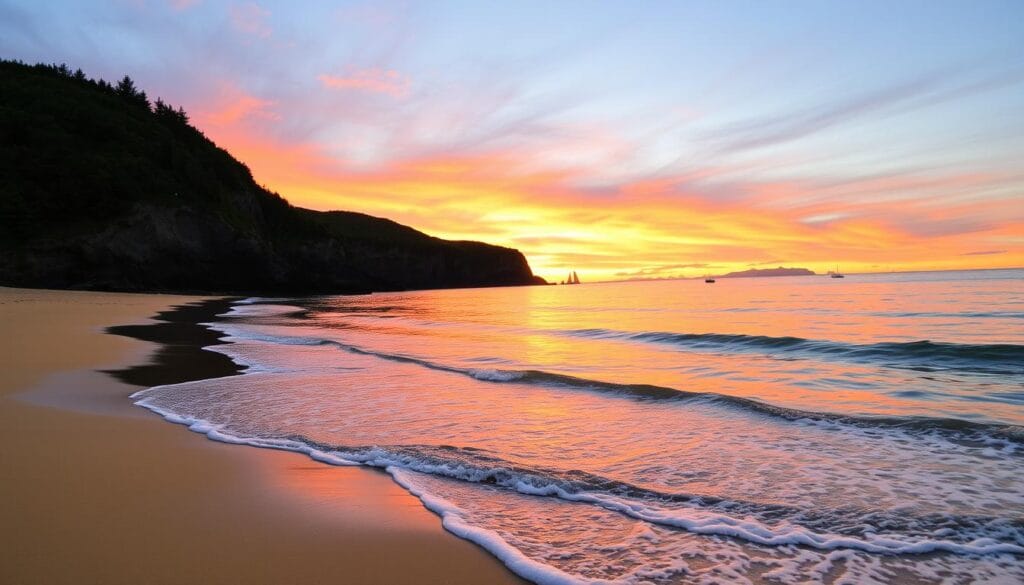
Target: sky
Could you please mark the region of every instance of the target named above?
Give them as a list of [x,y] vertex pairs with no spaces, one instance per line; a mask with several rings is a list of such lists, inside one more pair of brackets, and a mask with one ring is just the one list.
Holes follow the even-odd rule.
[[557,281],[575,269],[583,281],[683,277],[781,265],[858,272],[1024,266],[1024,2],[1010,1],[546,2],[308,2],[179,0],[0,0],[0,58],[65,63],[108,81],[129,74],[150,96],[184,108],[199,129],[250,167],[257,181],[302,207],[350,210],[387,217],[439,237],[480,240],[520,249],[538,275]]

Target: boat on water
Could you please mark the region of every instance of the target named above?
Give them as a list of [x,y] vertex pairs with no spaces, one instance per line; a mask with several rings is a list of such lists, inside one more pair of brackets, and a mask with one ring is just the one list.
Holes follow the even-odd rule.
[[561,282],[560,284],[581,284],[581,283],[577,274],[576,271],[572,271],[569,275],[567,280]]
[[704,279],[705,284],[706,283],[715,283],[716,281],[717,280],[709,275],[706,275]]
[[838,267],[837,265],[835,271],[830,271],[829,276],[830,274],[830,278],[846,278],[843,274],[838,271]]

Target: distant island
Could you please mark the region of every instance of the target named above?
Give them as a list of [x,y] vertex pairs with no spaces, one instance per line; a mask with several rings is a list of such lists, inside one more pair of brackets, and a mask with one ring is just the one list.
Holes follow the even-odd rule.
[[717,278],[739,278],[762,277],[803,276],[815,275],[814,271],[804,268],[789,268],[780,266],[776,268],[760,269],[751,269],[733,272],[718,276]]
[[16,61],[0,61],[0,286],[127,291],[287,293],[340,293],[462,287],[544,284],[518,250],[469,241],[446,241],[386,219],[345,211],[320,212],[297,207],[255,182],[249,169],[191,125],[187,113],[158,99],[154,102],[126,76],[115,85],[61,65],[29,65]]

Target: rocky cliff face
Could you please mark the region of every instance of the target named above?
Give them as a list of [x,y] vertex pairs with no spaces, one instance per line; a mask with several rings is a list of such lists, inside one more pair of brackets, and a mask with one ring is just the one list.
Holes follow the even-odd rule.
[[255,183],[248,169],[189,125],[183,112],[150,107],[143,94],[121,95],[112,87],[57,68],[0,62],[0,285],[10,286],[132,291],[245,292],[310,294],[535,284],[543,281],[534,277],[524,256],[516,250],[479,243],[445,241],[384,219],[348,212],[319,212],[295,207]]

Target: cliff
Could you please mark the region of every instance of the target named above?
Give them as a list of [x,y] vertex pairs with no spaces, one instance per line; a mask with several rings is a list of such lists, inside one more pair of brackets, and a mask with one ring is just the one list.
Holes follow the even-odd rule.
[[441,240],[388,220],[351,212],[321,212],[300,208],[255,183],[248,168],[189,124],[186,114],[159,101],[154,104],[126,78],[115,87],[66,68],[0,61],[0,285],[9,286],[133,291],[333,293],[533,284],[543,281],[533,276],[525,257],[517,250],[473,242]]

